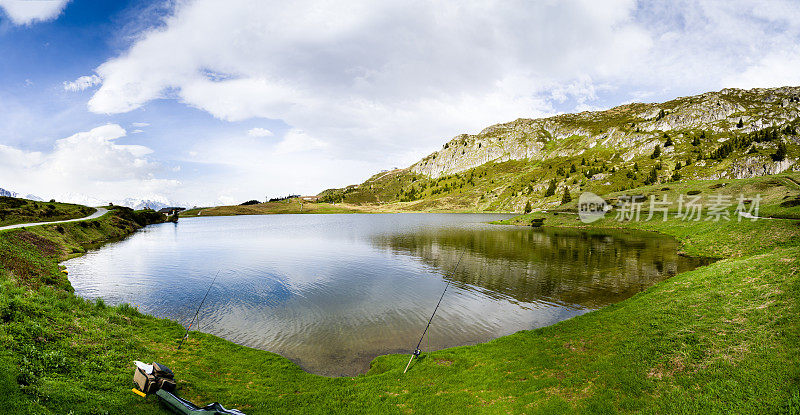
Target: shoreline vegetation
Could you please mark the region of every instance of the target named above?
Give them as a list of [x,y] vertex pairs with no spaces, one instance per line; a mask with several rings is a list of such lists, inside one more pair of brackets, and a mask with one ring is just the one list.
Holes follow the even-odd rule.
[[[132,305],[108,306],[101,300],[91,301],[76,297],[58,262],[84,253],[88,246],[126,236],[157,219],[149,213],[118,209],[96,220],[0,232],[0,385],[6,405],[27,413],[162,413],[154,397],[143,399],[131,393],[132,360],[159,361],[175,370],[181,396],[202,404],[216,400],[249,413],[614,413],[798,413],[800,409],[800,278],[800,222],[788,219],[725,222],[668,220],[617,222],[612,214],[592,224],[584,224],[565,212],[532,213],[509,219],[504,224],[527,225],[535,218],[544,219],[544,226],[596,229],[617,228],[659,232],[677,238],[686,255],[721,258],[716,262],[675,276],[617,304],[540,329],[518,332],[486,343],[423,353],[406,374],[402,374],[409,355],[388,355],[375,358],[368,373],[354,377],[328,378],[307,373],[280,355],[237,345],[212,335],[193,331],[181,350],[175,350],[184,330],[180,323],[141,314]],[[675,183],[628,190],[628,194],[652,194],[693,190],[742,192],[763,189],[762,213],[790,218],[800,217],[798,207],[783,202],[797,199],[800,189],[777,175],[753,179]]]
[[408,204],[400,202],[380,205],[366,204],[333,203],[314,201],[304,201],[298,197],[293,197],[285,200],[253,204],[193,208],[180,212],[180,218],[186,218],[212,216],[261,215],[274,214],[334,214],[375,213],[506,213],[513,213],[515,212],[461,209],[449,209],[433,208],[421,211],[408,209]]

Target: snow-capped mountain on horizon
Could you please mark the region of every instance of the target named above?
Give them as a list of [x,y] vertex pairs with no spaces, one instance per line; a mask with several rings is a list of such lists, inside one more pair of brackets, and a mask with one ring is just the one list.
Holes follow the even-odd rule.
[[108,204],[108,202],[100,199],[88,196],[83,194],[71,192],[68,192],[57,195],[54,199],[59,202],[79,204],[89,206],[100,206]]
[[115,202],[115,204],[132,208],[138,210],[149,208],[154,210],[158,210],[167,207],[171,207],[170,201],[168,199],[161,197],[156,200],[150,199],[131,198],[129,197],[121,201]]
[[[128,197],[123,199],[109,200],[104,200],[79,193],[71,192],[67,192],[56,196],[54,199],[59,202],[79,204],[89,206],[100,206],[107,205],[109,202],[115,205],[129,207],[138,210],[149,208],[154,210],[158,210],[166,207],[181,206],[181,204],[175,204],[166,197],[159,195],[149,195],[141,197]],[[23,198],[36,201],[44,201],[44,199],[35,195],[30,194],[23,196],[17,192],[11,191],[0,187],[0,196]]]
[[0,189],[0,196],[20,198],[22,198],[35,201],[44,201],[43,199],[37,196],[30,194],[23,196],[16,192],[15,192],[1,188]]

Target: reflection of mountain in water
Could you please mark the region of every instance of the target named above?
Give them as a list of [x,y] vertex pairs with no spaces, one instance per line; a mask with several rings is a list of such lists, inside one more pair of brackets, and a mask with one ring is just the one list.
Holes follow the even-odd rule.
[[702,264],[706,260],[681,256],[676,253],[678,242],[671,238],[647,233],[605,230],[601,233],[587,230],[515,228],[500,232],[496,229],[441,228],[420,232],[375,235],[374,244],[416,257],[448,274],[455,267],[462,250],[467,249],[453,282],[465,284],[522,302],[549,301],[595,309],[625,299],[659,281]]
[[424,351],[483,342],[518,331],[547,326],[632,295],[652,283],[692,266],[695,261],[676,256],[676,241],[652,234],[612,232],[597,233],[568,230],[542,230],[484,224],[497,216],[460,214],[381,214],[375,215],[278,215],[201,218],[151,226],[129,238],[67,262],[70,280],[77,293],[88,298],[102,297],[112,304],[135,303],[146,312],[188,323],[218,270],[222,270],[201,310],[196,328],[244,345],[278,352],[316,374],[353,375],[366,371],[375,355],[405,351],[414,346],[444,287],[442,276],[450,274],[464,246],[467,253],[426,337]]

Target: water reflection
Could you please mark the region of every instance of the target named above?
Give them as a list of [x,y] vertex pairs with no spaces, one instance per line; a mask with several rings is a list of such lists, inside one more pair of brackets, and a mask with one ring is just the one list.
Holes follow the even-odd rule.
[[505,215],[399,214],[395,215],[288,215],[190,219],[174,224],[151,226],[127,239],[67,262],[71,282],[80,296],[101,297],[110,303],[127,302],[137,304],[143,312],[187,322],[217,270],[223,270],[201,313],[199,329],[245,345],[270,350],[290,358],[309,371],[327,375],[350,375],[367,370],[369,361],[381,353],[406,352],[413,347],[463,248],[467,251],[433,324],[431,335],[424,344],[428,350],[480,342],[525,329],[541,327],[623,299],[666,277],[699,265],[697,260],[677,256],[675,240],[644,233],[596,232],[508,227],[484,224]]
[[678,244],[676,240],[642,232],[613,230],[533,229],[505,226],[502,231],[495,229],[452,229],[448,231],[429,229],[420,232],[378,235],[373,240],[376,245],[390,247],[394,250],[412,255],[439,269],[452,271],[463,249],[465,254],[454,278],[459,283],[481,289],[489,296],[507,297],[523,302],[548,300],[560,304],[595,309],[620,301],[668,277],[697,267],[708,260],[677,255]]

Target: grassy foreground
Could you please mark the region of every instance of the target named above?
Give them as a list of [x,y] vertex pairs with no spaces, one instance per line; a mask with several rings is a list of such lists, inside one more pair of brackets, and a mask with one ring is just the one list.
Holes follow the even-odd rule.
[[[131,306],[110,307],[76,297],[57,262],[83,252],[86,246],[131,233],[140,226],[129,213],[119,212],[90,222],[62,224],[62,233],[52,225],[0,233],[0,387],[4,408],[16,408],[19,413],[162,413],[153,396],[143,400],[130,392],[133,360],[159,361],[175,369],[182,395],[200,404],[216,400],[249,413],[622,413],[798,413],[800,409],[800,227],[795,220],[769,220],[737,222],[618,222],[608,218],[589,226],[634,228],[662,232],[678,238],[687,254],[726,258],[708,266],[680,274],[618,304],[546,328],[520,332],[481,345],[458,347],[424,354],[406,375],[401,374],[409,356],[392,355],[376,358],[367,374],[351,378],[327,378],[309,374],[279,355],[236,345],[210,335],[194,333],[181,351],[174,350],[182,333],[181,324],[140,314]],[[546,226],[579,226],[573,215],[562,214],[545,218]],[[512,221],[527,224],[532,214]]]

